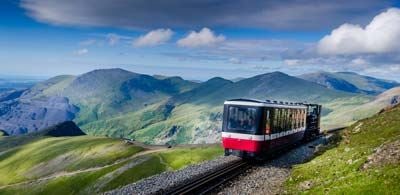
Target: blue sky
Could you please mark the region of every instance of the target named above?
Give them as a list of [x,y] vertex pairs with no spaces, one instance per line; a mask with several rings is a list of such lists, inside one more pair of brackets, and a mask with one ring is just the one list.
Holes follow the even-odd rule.
[[156,0],[139,0],[135,1],[121,0],[110,1],[96,0],[77,1],[37,0],[6,0],[0,2],[0,67],[2,75],[14,75],[51,76],[62,74],[80,74],[96,69],[117,67],[141,73],[152,74],[177,75],[185,78],[203,80],[216,76],[228,78],[245,77],[272,71],[280,71],[294,75],[316,71],[352,71],[368,75],[400,81],[398,77],[400,70],[399,46],[391,44],[400,41],[400,12],[397,1],[345,1],[337,3],[326,1],[279,1],[273,2],[236,0],[238,1],[218,0],[214,1],[172,0],[167,2]]

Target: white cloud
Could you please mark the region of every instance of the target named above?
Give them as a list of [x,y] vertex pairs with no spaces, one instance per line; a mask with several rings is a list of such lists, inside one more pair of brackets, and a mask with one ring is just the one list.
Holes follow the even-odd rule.
[[151,31],[144,35],[134,40],[133,45],[137,47],[150,46],[154,46],[162,44],[166,42],[171,39],[171,38],[174,33],[172,30],[168,29],[157,29],[152,31]]
[[215,35],[213,31],[212,31],[208,28],[204,28],[198,32],[192,31],[186,37],[179,40],[178,40],[177,44],[180,46],[185,47],[198,47],[215,45],[216,44],[224,41],[225,39],[226,38],[222,35]]
[[120,41],[121,37],[119,35],[112,33],[111,33],[107,35],[107,37],[109,45],[110,45],[112,46],[116,44]]
[[230,63],[236,64],[240,64],[243,62],[238,58],[233,57],[228,60]]
[[291,66],[299,65],[301,62],[301,60],[295,59],[285,59],[284,62],[286,65]]
[[79,55],[79,56],[87,54],[89,51],[87,48],[83,48],[78,50],[77,49],[74,53],[75,55]]
[[369,63],[369,62],[362,58],[358,57],[359,58],[356,58],[352,60],[351,61],[351,65],[360,66],[368,65]]
[[326,36],[319,41],[318,48],[319,53],[324,54],[346,54],[369,53],[386,53],[400,50],[400,9],[396,8],[391,8],[386,11],[374,17],[372,21],[364,28],[358,25],[350,24],[344,24],[331,32],[331,34]]

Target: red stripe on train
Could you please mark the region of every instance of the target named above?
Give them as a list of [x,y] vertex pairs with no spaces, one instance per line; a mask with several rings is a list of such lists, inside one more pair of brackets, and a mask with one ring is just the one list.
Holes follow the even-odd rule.
[[223,137],[222,140],[223,146],[225,149],[229,149],[245,151],[252,152],[257,152],[261,151],[263,141],[246,140],[242,139],[234,138],[229,138]]

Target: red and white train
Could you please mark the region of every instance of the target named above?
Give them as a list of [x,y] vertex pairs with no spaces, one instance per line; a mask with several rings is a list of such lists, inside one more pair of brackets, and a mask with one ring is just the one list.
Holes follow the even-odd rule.
[[234,155],[244,157],[258,157],[267,155],[282,149],[288,146],[305,139],[310,139],[318,135],[320,130],[320,123],[321,105],[300,103],[294,103],[271,101],[267,100],[263,101],[248,99],[232,99],[224,102],[224,109],[222,133],[222,143],[225,150],[225,155]]

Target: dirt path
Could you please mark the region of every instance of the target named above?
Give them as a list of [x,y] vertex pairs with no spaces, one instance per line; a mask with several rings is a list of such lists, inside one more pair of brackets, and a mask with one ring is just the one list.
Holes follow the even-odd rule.
[[66,171],[56,173],[51,175],[33,180],[26,181],[17,183],[0,186],[0,189],[16,186],[22,185],[26,185],[38,183],[49,180],[59,178],[59,177],[72,176],[77,174],[91,172],[99,170],[116,165],[120,163],[128,161],[141,156],[158,152],[166,151],[169,148],[160,148],[158,149],[152,150],[148,150],[141,152],[135,154],[127,158],[118,160],[111,164],[106,165],[98,167],[94,167],[82,170],[73,171],[69,172],[64,172]]

